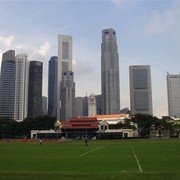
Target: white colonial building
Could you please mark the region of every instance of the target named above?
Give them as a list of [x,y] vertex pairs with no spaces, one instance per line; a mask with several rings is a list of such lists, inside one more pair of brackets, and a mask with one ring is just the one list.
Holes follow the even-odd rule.
[[129,121],[131,117],[130,118],[129,114],[111,114],[107,115],[94,115],[94,117],[96,117],[99,122],[99,129],[98,133],[111,133],[122,134],[122,137],[138,137],[138,130],[137,124],[130,121]]

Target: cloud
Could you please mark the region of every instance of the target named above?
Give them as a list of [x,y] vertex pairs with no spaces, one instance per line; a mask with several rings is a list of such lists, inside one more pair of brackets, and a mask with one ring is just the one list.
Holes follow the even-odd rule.
[[88,62],[83,62],[79,60],[73,60],[73,68],[76,76],[83,76],[91,74],[93,72],[93,68],[91,64]]
[[[48,63],[50,51],[51,50],[50,47],[51,47],[49,41],[39,42],[30,43],[22,42],[21,44],[17,41],[19,40],[18,37],[12,36],[0,36],[0,68],[1,66],[2,54],[8,50],[10,49],[14,49],[16,53],[17,54],[21,54],[25,53],[28,54],[28,58],[31,62],[31,60],[35,60],[43,62],[43,95],[47,95],[47,90],[48,68]],[[25,41],[29,42],[28,40]]]
[[14,36],[0,36],[0,44],[1,44],[6,47],[12,46],[11,45],[14,39]]
[[124,1],[125,0],[112,0],[110,1],[118,7],[122,5]]
[[[2,57],[3,52],[0,48],[0,57]],[[1,62],[1,61],[0,60],[0,62]]]
[[15,49],[22,49],[23,47],[23,45],[21,44],[17,45],[16,44]]
[[173,31],[173,32],[180,28],[180,20],[179,22],[180,16],[180,4],[178,1],[173,4],[167,9],[159,11],[152,11],[150,15],[150,18],[148,19],[144,29],[145,33],[149,35],[156,35],[171,31]]
[[131,7],[135,7],[137,0],[109,0],[118,8],[119,8],[125,4],[126,5],[130,6]]
[[41,44],[41,46],[37,51],[38,54],[42,56],[45,56],[49,53],[50,49],[50,43],[46,41],[42,46]]

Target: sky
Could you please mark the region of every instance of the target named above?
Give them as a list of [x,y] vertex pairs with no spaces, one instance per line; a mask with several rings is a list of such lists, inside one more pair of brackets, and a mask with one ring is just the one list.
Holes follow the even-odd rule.
[[167,71],[171,74],[180,74],[180,1],[178,0],[84,0],[53,0],[49,1],[39,0],[34,1],[26,0],[0,0],[0,62],[1,64],[2,53],[10,49],[14,49],[16,54],[27,53],[30,60],[37,60],[43,62],[43,95],[47,97],[48,77],[48,62],[51,56],[57,56],[57,39],[58,35],[71,35],[73,38],[73,65],[76,87],[76,96],[86,96],[92,93],[96,95],[101,94],[101,52],[102,30],[108,28],[112,28],[116,31],[119,56],[120,80],[120,98],[121,108],[130,107],[129,78],[129,65],[151,65],[151,71],[152,90],[153,100],[153,113],[155,116],[168,115],[167,91],[166,78]]

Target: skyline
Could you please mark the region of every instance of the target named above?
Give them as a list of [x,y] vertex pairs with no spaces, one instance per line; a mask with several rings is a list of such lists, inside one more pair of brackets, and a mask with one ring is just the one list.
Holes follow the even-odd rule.
[[168,114],[166,75],[167,71],[171,74],[179,74],[180,58],[178,47],[180,43],[180,2],[176,1],[152,1],[148,2],[140,1],[121,1],[116,0],[112,1],[59,1],[37,1],[39,2],[31,1],[0,1],[0,20],[1,24],[0,45],[0,57],[6,50],[13,49],[19,54],[27,53],[29,60],[43,61],[43,95],[47,96],[48,70],[48,62],[52,56],[58,56],[58,34],[65,35],[71,35],[73,38],[73,67],[76,86],[76,96],[82,96],[101,93],[101,38],[102,30],[108,28],[112,28],[116,31],[119,56],[120,76],[120,96],[121,108],[130,107],[129,72],[129,65],[151,65],[153,106],[153,111],[156,116]]

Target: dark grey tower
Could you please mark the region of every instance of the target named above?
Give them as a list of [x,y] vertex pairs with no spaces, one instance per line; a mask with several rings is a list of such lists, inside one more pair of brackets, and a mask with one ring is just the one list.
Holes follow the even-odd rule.
[[51,116],[56,117],[57,113],[57,72],[58,62],[58,58],[57,56],[53,56],[53,58],[52,56],[49,62],[49,68],[48,85],[48,115]]
[[96,98],[97,112],[97,114],[102,114],[102,95],[97,95],[95,96]]
[[116,39],[116,32],[112,29],[106,29],[102,31],[102,35],[101,54],[101,82],[102,96],[103,114],[115,114],[119,113],[120,109],[120,99],[119,80],[119,60],[118,49]]
[[29,75],[29,87],[28,104],[28,117],[35,117],[41,115],[42,115],[42,79],[43,67],[43,63],[38,61],[32,61],[30,62]]
[[42,115],[47,115],[47,97],[43,96],[42,97]]
[[150,66],[148,65],[137,65],[135,66],[131,66],[129,67],[130,81],[130,94],[131,112],[133,114],[141,113],[144,114],[153,114],[152,107],[152,98],[151,77]]
[[14,50],[10,50],[4,53],[3,52],[2,59],[1,71],[0,84],[0,116],[3,117],[8,117],[12,119],[13,119],[14,114],[14,105],[15,87],[15,52]]

